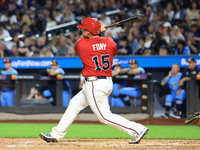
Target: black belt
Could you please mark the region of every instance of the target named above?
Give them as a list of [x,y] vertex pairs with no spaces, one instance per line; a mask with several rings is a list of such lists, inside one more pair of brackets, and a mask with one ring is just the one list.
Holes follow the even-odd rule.
[[[107,79],[107,77],[105,76],[96,76],[97,79]],[[85,80],[88,81],[88,79],[89,78],[85,77]]]

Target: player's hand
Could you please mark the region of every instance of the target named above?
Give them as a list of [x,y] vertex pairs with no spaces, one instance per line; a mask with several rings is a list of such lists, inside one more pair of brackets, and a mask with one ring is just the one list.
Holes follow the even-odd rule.
[[170,70],[168,75],[171,76],[172,74]]
[[182,91],[182,89],[179,89],[176,93],[177,97]]
[[101,28],[100,31],[103,32],[107,30],[106,25],[107,24],[101,24]]

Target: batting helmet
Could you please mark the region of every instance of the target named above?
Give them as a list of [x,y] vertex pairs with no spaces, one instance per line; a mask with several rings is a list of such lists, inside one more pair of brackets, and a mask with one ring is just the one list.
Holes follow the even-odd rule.
[[77,26],[77,28],[82,29],[86,29],[90,31],[91,33],[95,35],[100,34],[100,31],[101,25],[99,21],[97,19],[88,17],[88,18],[83,19],[81,23],[81,25]]

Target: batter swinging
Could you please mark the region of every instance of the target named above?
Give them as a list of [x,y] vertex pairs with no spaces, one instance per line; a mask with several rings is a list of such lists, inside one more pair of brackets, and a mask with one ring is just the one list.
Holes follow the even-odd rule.
[[56,142],[65,136],[67,130],[74,120],[80,111],[89,105],[94,113],[102,123],[112,126],[131,135],[134,138],[128,143],[139,143],[143,136],[147,133],[148,129],[144,126],[138,123],[132,122],[118,115],[114,114],[110,111],[110,107],[108,101],[108,97],[112,91],[113,86],[112,77],[112,68],[113,58],[117,53],[117,47],[115,43],[112,38],[108,37],[99,37],[100,32],[106,31],[106,29],[104,24],[101,25],[99,21],[93,18],[86,18],[82,20],[81,25],[77,26],[80,29],[82,29],[82,37],[77,40],[75,50],[81,59],[83,64],[82,74],[85,78],[85,82],[81,91],[73,97],[70,101],[69,105],[57,126],[52,128],[52,131],[49,133],[41,133],[40,136],[42,139],[48,142]]

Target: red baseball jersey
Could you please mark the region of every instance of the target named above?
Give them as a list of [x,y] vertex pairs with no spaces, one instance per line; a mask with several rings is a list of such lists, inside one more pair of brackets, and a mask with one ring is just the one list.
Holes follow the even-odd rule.
[[113,58],[117,53],[117,46],[113,39],[109,37],[96,37],[98,38],[93,38],[89,39],[85,38],[81,38],[77,40],[75,50],[81,59],[83,66],[82,73],[84,77],[95,76],[104,76],[111,77],[112,75],[112,70]]

